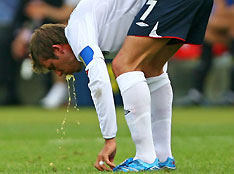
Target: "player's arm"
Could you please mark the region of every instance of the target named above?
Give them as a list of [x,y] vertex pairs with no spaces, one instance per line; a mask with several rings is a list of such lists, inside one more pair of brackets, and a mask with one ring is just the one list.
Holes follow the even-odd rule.
[[116,149],[115,137],[117,132],[116,115],[114,102],[112,89],[106,65],[103,57],[96,57],[102,54],[95,54],[91,47],[87,46],[82,50],[80,54],[80,58],[86,66],[86,70],[89,80],[88,86],[91,92],[91,95],[95,106],[99,121],[102,134],[104,139],[105,139],[105,143],[104,147],[99,154],[96,162],[95,167],[100,170],[108,170],[108,168],[104,166],[106,165],[102,165],[98,162],[103,161],[112,168],[114,167],[113,160],[115,155]]

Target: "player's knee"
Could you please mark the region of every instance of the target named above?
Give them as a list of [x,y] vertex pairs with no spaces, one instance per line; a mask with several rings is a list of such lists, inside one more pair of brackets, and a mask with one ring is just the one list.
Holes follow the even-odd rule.
[[120,61],[118,59],[114,59],[112,62],[112,69],[115,76],[116,77],[117,77],[122,74],[122,70],[123,72],[122,67],[125,65],[121,65]]

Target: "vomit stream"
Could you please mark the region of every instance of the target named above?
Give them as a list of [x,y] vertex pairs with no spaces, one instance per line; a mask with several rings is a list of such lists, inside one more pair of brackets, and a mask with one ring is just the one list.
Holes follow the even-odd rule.
[[[72,98],[71,97],[71,91],[72,93],[75,101],[74,104],[74,108],[78,110],[79,110],[78,107],[77,102],[77,98],[75,90],[75,84],[74,86],[75,79],[74,75],[66,75],[66,79],[68,86],[68,93],[69,97],[68,101],[67,112],[69,112],[69,110],[71,103]],[[70,85],[71,83],[72,85],[72,86]],[[72,87],[72,92],[71,90]]]
[[[68,87],[68,95],[69,99],[68,97],[67,113],[66,113],[64,118],[61,124],[61,125],[60,129],[56,129],[57,134],[59,134],[61,135],[60,139],[63,140],[65,135],[66,135],[65,129],[65,125],[67,120],[67,116],[71,105],[72,103],[72,98],[73,96],[74,104],[74,109],[79,110],[78,107],[77,102],[77,98],[75,88],[75,77],[72,75],[66,75],[66,79]],[[55,167],[54,163],[50,161],[49,166],[53,168],[51,169],[56,172],[58,170]],[[62,150],[62,145],[59,145],[58,149],[61,150]],[[72,169],[69,167],[67,167],[67,170],[69,171]],[[80,125],[80,122],[76,121],[77,125]]]
[[[65,135],[66,135],[65,128],[64,129],[66,122],[67,118],[67,114],[69,111],[71,104],[72,98],[72,94],[74,98],[74,108],[77,110],[79,110],[77,104],[77,99],[76,95],[74,81],[75,83],[75,77],[72,75],[66,75],[66,79],[68,87],[68,96],[69,96],[67,108],[67,113],[66,113],[64,118],[61,124],[61,128],[56,130],[57,134],[61,134],[61,138],[59,139],[63,140]],[[59,146],[59,150],[63,149],[61,148],[63,147]]]

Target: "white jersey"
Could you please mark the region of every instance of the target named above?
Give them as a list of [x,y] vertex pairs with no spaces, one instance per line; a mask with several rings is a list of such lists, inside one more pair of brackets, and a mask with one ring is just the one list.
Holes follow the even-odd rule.
[[66,30],[66,36],[68,40],[71,45],[74,52],[80,62],[79,56],[80,52],[87,46],[93,46],[93,49],[99,49],[102,51],[115,52],[119,50],[127,34],[127,32],[134,18],[138,12],[145,2],[145,0],[86,0],[82,0],[79,4],[74,10],[71,15]]
[[106,66],[104,62],[104,57],[102,53],[104,51],[112,53],[119,50],[127,34],[129,28],[134,18],[146,1],[144,0],[81,0],[77,7],[74,10],[71,15],[65,30],[65,34],[72,49],[78,61],[82,61],[86,66],[86,71],[88,71],[89,82],[89,86],[91,93],[97,112],[100,124],[100,127],[104,138],[110,138],[115,137],[117,129],[116,122],[116,117],[114,104],[112,90]]

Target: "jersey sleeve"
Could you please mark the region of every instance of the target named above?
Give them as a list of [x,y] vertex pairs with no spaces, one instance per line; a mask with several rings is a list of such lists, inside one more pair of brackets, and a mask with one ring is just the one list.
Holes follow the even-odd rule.
[[[114,102],[112,89],[106,65],[103,57],[99,57],[95,56],[94,51],[89,45],[82,50],[80,54],[80,58],[86,67],[85,69],[88,76],[89,80],[88,86],[91,92],[91,95],[97,112],[100,125],[100,127],[103,137],[106,139],[114,138],[116,135],[117,130],[116,117],[115,107]],[[100,53],[95,55],[97,55],[101,54],[101,51],[99,50]],[[96,48],[96,53],[98,49],[99,48]]]
[[89,80],[88,86],[91,92],[91,95],[95,106],[99,121],[102,134],[105,139],[109,139],[115,137],[117,132],[116,115],[114,102],[112,89],[106,65],[104,59],[104,57],[98,45],[97,31],[95,29],[94,22],[92,22],[92,18],[87,18],[86,15],[86,20],[82,19],[69,22],[65,30],[65,34],[72,49],[78,61],[82,61],[86,68],[85,69],[87,73]]
[[88,87],[89,87],[94,104],[98,115],[100,126],[101,131],[104,138],[107,139],[114,138],[116,135],[117,130],[116,117],[115,107],[113,98],[113,94],[111,85],[106,65],[103,58],[95,57],[86,67],[86,71],[88,75],[89,79]]

